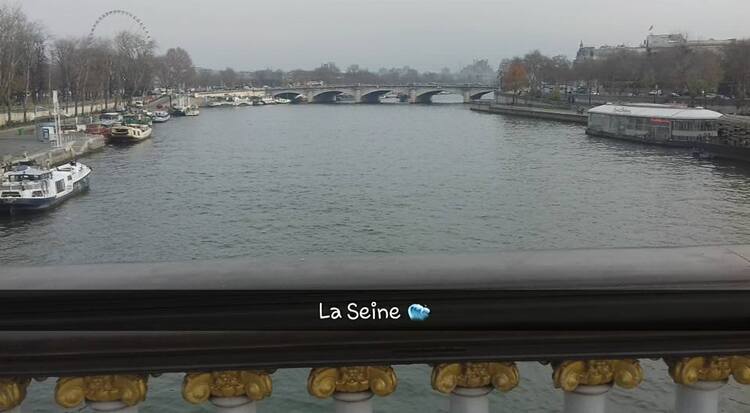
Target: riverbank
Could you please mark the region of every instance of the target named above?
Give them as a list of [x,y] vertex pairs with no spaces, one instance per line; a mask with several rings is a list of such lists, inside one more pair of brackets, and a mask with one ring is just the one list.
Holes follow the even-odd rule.
[[551,120],[583,124],[587,124],[587,115],[584,113],[580,113],[571,110],[557,109],[539,108],[518,106],[499,104],[493,104],[479,103],[477,104],[472,104],[470,108],[473,111],[488,113],[511,115],[528,117]]
[[737,102],[725,99],[716,98],[712,99],[700,98],[661,96],[590,95],[580,95],[564,96],[560,99],[553,99],[549,97],[534,97],[526,95],[519,96],[509,93],[500,93],[496,98],[496,103],[503,105],[527,106],[567,110],[575,110],[582,107],[589,108],[613,102],[621,104],[673,104],[688,106],[699,106],[728,115],[750,115],[750,101],[744,101],[737,107]]
[[[7,113],[0,114],[0,128],[7,127],[12,127],[33,125],[37,119],[51,117],[50,112],[46,108],[43,110],[36,110],[31,109],[26,112],[25,117],[23,111],[12,111],[10,115],[10,122]],[[109,102],[106,104],[101,100],[96,102],[86,102],[78,105],[77,112],[75,106],[68,105],[67,108],[64,104],[60,109],[60,115],[64,118],[68,118],[86,116],[109,110],[116,110],[123,105],[115,106],[113,102]]]
[[31,160],[40,165],[47,165],[51,167],[57,166],[71,161],[103,148],[106,142],[104,136],[96,135],[79,134],[71,137],[69,142],[63,146],[58,148],[51,148],[49,143],[40,142],[35,140],[33,136],[23,136],[18,138],[12,137],[0,137],[0,170],[4,167],[25,159]]

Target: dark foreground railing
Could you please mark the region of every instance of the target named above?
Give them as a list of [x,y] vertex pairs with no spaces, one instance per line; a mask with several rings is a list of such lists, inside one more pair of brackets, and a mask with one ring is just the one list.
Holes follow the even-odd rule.
[[433,364],[432,384],[436,390],[450,395],[450,411],[487,412],[487,393],[495,388],[506,392],[520,383],[515,361],[551,362],[554,385],[566,392],[566,411],[602,411],[607,391],[613,384],[634,389],[644,377],[637,358],[663,358],[677,386],[678,412],[712,412],[718,410],[718,389],[730,378],[750,384],[750,246],[716,246],[710,247],[511,252],[488,255],[237,260],[207,262],[0,268],[0,411],[19,408],[31,377],[60,377],[55,395],[59,405],[70,408],[85,402],[95,410],[133,411],[147,394],[147,375],[168,372],[187,372],[182,395],[191,403],[210,401],[222,412],[254,412],[254,401],[270,396],[272,370],[290,367],[312,367],[307,390],[316,397],[333,396],[340,412],[369,412],[371,394],[386,395],[395,390],[397,379],[389,364]]

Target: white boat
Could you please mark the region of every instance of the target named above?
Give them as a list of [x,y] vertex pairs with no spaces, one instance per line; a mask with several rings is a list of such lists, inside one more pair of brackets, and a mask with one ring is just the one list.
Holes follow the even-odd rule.
[[158,111],[154,112],[153,117],[152,119],[154,123],[162,123],[167,122],[171,118],[170,114],[166,111]]
[[275,98],[273,99],[275,104],[287,104],[291,103],[291,100],[283,98]]
[[111,112],[109,113],[104,113],[99,116],[100,121],[98,122],[103,126],[110,127],[114,125],[123,121],[123,116],[119,113]]
[[88,189],[91,169],[84,164],[74,161],[67,164],[49,169],[38,167],[26,162],[16,166],[3,174],[0,186],[0,212],[14,214],[18,212],[29,212],[46,210],[55,206],[76,194]]
[[146,125],[131,124],[133,125],[117,125],[112,128],[110,134],[110,141],[116,143],[132,143],[141,141],[151,137],[152,132],[152,128]]
[[262,102],[267,105],[271,104],[275,104],[277,103],[274,98],[270,97],[264,97],[263,99],[262,97]]
[[248,98],[242,98],[236,97],[233,102],[234,107],[241,106],[252,106],[252,101]]
[[200,111],[196,105],[191,104],[189,96],[182,95],[178,97],[178,103],[173,106],[173,115],[178,116],[195,116],[199,115]]

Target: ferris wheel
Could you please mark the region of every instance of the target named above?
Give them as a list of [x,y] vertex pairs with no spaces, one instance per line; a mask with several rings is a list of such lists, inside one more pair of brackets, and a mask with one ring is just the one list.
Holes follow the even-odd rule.
[[88,37],[88,42],[92,43],[97,30],[102,22],[110,18],[118,16],[123,17],[143,35],[148,43],[152,40],[150,32],[142,20],[136,15],[125,10],[115,9],[106,12],[99,16],[91,27]]

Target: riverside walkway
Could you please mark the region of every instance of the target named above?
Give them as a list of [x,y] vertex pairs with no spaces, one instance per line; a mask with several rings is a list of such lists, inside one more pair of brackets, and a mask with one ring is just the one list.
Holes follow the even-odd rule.
[[52,147],[50,143],[37,140],[35,136],[26,134],[20,135],[0,135],[0,169],[22,159],[30,159],[41,165],[57,166],[104,147],[106,139],[102,136],[79,133],[68,135],[68,141],[58,147]]

